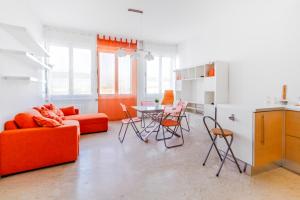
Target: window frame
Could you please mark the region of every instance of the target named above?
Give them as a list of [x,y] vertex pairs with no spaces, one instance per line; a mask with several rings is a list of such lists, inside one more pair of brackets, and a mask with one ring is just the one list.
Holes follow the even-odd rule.
[[171,72],[170,70],[171,77],[170,84],[172,88],[169,89],[175,88],[174,87],[174,74],[173,72],[175,68],[176,61],[176,57],[171,55],[157,54],[153,54],[154,57],[159,57],[159,92],[157,93],[147,93],[147,87],[148,83],[147,78],[147,61],[145,60],[144,59],[145,73],[144,79],[145,77],[144,92],[146,97],[156,97],[161,95],[165,92],[163,91],[162,90],[162,70],[162,59],[163,57],[167,57],[171,58]]
[[[47,79],[46,86],[47,84],[46,94],[47,98],[51,98],[51,100],[89,100],[96,99],[97,97],[97,87],[95,75],[97,71],[95,63],[95,50],[94,52],[95,47],[87,44],[75,44],[67,42],[51,42],[47,43],[46,47],[49,51],[50,46],[55,46],[64,47],[68,48],[69,54],[69,90],[68,94],[62,95],[51,94],[51,70],[47,72],[46,79]],[[91,80],[90,78],[91,84],[91,93],[89,94],[74,94],[74,73],[73,56],[73,52],[75,48],[80,49],[87,49],[91,51]],[[50,64],[48,58],[46,63]]]

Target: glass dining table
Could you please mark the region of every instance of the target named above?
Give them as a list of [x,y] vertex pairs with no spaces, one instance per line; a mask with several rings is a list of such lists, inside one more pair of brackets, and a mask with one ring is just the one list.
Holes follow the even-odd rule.
[[140,131],[143,141],[148,142],[148,137],[154,132],[155,132],[159,131],[160,121],[160,116],[162,116],[161,114],[164,110],[165,106],[161,105],[157,105],[155,106],[132,106],[132,108],[138,112],[139,112],[150,118],[150,122]]

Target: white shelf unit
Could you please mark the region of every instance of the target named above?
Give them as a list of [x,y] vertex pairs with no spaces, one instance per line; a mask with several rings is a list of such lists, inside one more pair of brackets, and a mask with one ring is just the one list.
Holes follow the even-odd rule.
[[42,57],[49,57],[49,53],[47,52],[45,48],[44,48],[39,44],[25,27],[18,26],[2,23],[0,23],[0,28],[7,32],[8,33],[12,36],[25,47],[27,48],[29,53],[35,55],[33,56]]
[[1,78],[5,80],[8,80],[21,81],[37,82],[40,82],[37,78],[28,76],[16,76],[6,75],[2,75]]
[[[209,64],[200,65],[195,67],[185,68],[175,70],[176,78],[175,90],[176,92],[176,99],[181,99],[189,102],[188,108],[189,106],[192,110],[196,110],[196,113],[201,113],[201,111],[196,109],[200,108],[203,109],[204,114],[206,115],[205,110],[211,110],[210,108],[215,106],[217,104],[223,104],[228,103],[229,82],[228,71],[229,67],[228,63],[223,62],[219,61],[216,61]],[[214,72],[209,77],[209,71],[213,68]],[[206,109],[207,106],[210,109]]]
[[4,49],[0,49],[0,53],[3,54],[16,57],[16,58],[21,59],[25,62],[29,63],[29,64],[34,66],[43,68],[48,70],[52,69],[52,67],[51,65],[47,65],[31,54],[27,52],[18,50]]

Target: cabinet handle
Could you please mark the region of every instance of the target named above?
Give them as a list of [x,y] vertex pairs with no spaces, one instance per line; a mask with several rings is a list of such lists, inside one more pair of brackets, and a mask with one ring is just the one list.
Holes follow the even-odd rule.
[[228,117],[231,121],[235,121],[235,116],[236,115],[232,114]]
[[264,115],[262,115],[261,120],[261,144],[265,145],[264,144],[265,142],[265,127],[264,120],[265,122],[264,118]]

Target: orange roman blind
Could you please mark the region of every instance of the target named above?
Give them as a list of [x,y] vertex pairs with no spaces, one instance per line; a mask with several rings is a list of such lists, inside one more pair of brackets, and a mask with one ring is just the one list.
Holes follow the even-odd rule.
[[[132,106],[137,105],[137,64],[136,60],[131,60],[130,55],[136,51],[137,47],[137,41],[130,40],[121,38],[118,40],[115,38],[97,35],[97,39],[98,70],[98,112],[104,113],[108,115],[109,120],[119,120],[123,118],[124,114],[121,108],[120,103],[127,105],[132,116],[136,116],[136,111],[129,108]],[[126,52],[126,56],[122,57],[117,57],[116,52],[121,48]]]

